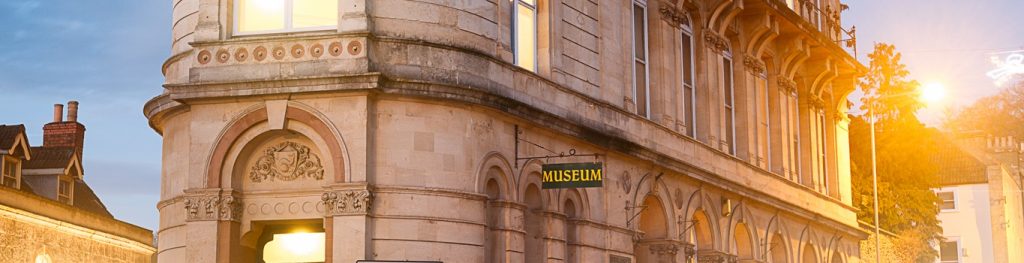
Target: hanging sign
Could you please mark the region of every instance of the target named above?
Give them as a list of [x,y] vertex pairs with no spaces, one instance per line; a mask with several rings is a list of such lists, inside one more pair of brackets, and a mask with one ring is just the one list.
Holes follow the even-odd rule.
[[572,188],[602,187],[603,179],[603,164],[599,162],[595,163],[572,163],[546,164],[542,165],[542,189]]

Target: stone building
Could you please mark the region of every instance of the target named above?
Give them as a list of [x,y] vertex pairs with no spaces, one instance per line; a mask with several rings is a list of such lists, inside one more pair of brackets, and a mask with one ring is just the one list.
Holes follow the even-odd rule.
[[24,125],[0,125],[0,205],[0,262],[150,262],[156,250],[153,246],[153,233],[149,230],[123,222],[114,218],[84,180],[85,174],[81,161],[84,140],[85,126],[77,121],[78,102],[73,101],[68,103],[67,121],[63,121],[63,105],[55,105],[54,121],[43,126],[43,146],[31,147]]
[[[565,0],[449,1],[400,0],[177,0],[173,2],[172,54],[162,66],[166,80],[162,93],[145,104],[144,113],[164,142],[158,259],[170,262],[246,262],[396,260],[465,262],[858,262],[858,241],[864,237],[851,204],[846,98],[863,68],[845,48],[854,34],[840,27],[840,12],[847,7],[836,0],[642,0],[628,1]],[[604,167],[603,187],[546,189],[541,185],[543,164],[599,161]]]
[[936,244],[940,255],[936,262],[945,263],[974,262],[987,263],[1024,262],[1024,254],[1019,248],[1024,245],[1024,193],[1022,189],[1020,168],[1022,145],[1012,137],[999,137],[987,136],[978,132],[970,132],[956,135],[941,148],[938,155],[940,167],[940,187],[934,190],[941,200],[938,218],[943,231],[942,235],[944,239]]

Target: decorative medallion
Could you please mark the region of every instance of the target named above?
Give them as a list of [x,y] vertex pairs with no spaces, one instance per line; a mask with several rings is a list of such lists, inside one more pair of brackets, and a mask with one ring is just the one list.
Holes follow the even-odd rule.
[[342,51],[342,46],[340,42],[333,42],[329,45],[328,49],[329,53],[333,56],[337,56],[341,55]]
[[200,50],[199,56],[198,54],[197,59],[199,63],[204,65],[208,63],[212,60],[212,56],[210,52],[211,51],[205,50],[201,51]]
[[257,46],[253,51],[253,57],[257,62],[262,61],[266,58],[267,54],[267,50],[266,48],[262,46]]
[[292,142],[283,142],[277,145],[267,148],[252,167],[249,177],[252,182],[275,181],[273,180],[291,181],[302,178],[310,178],[316,180],[322,180],[324,171],[319,158],[316,154],[311,152],[310,148],[300,144]]
[[294,44],[291,49],[291,53],[292,57],[296,58],[300,58],[304,55],[305,51],[304,47],[303,46],[299,44]]
[[350,41],[347,47],[349,55],[357,55],[361,52],[362,45],[359,41]]
[[248,53],[247,49],[243,48],[239,48],[235,51],[235,55],[234,56],[236,61],[239,62],[244,62],[248,57]]
[[313,45],[310,48],[310,53],[314,58],[318,58],[323,55],[323,45],[318,43]]
[[273,48],[272,55],[275,59],[280,60],[284,58],[286,54],[286,52],[284,48],[280,46],[277,46]]
[[229,60],[231,56],[228,51],[224,49],[221,49],[217,51],[216,56],[217,61],[221,63],[225,63]]

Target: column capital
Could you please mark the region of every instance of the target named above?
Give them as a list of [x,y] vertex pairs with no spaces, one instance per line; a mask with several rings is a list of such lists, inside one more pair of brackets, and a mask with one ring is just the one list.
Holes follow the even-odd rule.
[[370,190],[366,189],[354,189],[350,190],[339,190],[326,192],[321,196],[325,206],[325,212],[326,216],[353,215],[368,215],[371,209],[373,196]]

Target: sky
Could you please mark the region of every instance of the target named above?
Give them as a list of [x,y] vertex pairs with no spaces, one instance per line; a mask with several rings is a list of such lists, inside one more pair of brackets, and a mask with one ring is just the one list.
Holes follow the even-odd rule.
[[[31,144],[41,146],[41,126],[52,119],[52,104],[76,100],[81,103],[79,119],[87,128],[84,152],[85,181],[91,185],[117,219],[155,230],[158,225],[157,203],[159,198],[161,139],[148,125],[141,111],[144,102],[162,91],[161,63],[169,56],[171,1],[105,0],[75,1],[46,0],[2,0],[0,4],[0,124],[24,123],[27,127]],[[848,0],[849,9],[843,13],[844,24],[857,26],[859,59],[865,64],[875,42],[892,43],[903,54],[912,78],[924,83],[941,82],[948,88],[947,101],[922,112],[923,118],[933,125],[938,125],[943,109],[955,105],[966,105],[981,97],[996,93],[999,89],[983,74],[993,68],[990,53],[1024,49],[1024,20],[1019,18],[1024,8],[1024,0],[955,1],[951,0]]]

